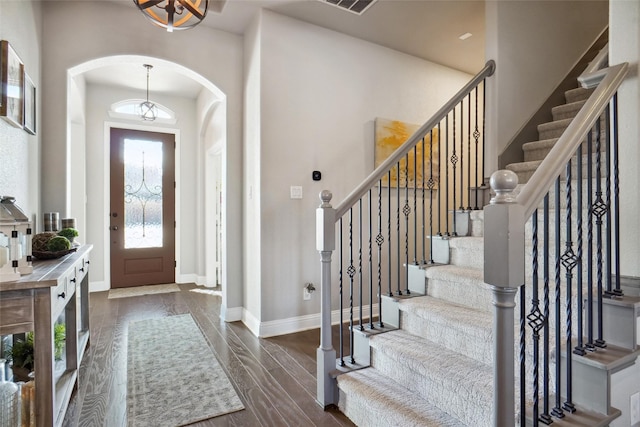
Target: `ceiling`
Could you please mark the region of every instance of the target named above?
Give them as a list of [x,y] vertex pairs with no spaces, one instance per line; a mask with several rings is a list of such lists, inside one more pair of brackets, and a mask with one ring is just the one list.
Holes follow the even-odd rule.
[[[472,74],[478,71],[484,63],[484,0],[463,1],[459,0],[378,0],[360,16],[317,0],[227,0],[220,14],[210,10],[201,25],[243,35],[244,30],[260,8],[265,8],[284,15],[317,25]],[[141,64],[129,63],[100,68],[85,73],[86,83],[113,86],[124,86],[144,91],[146,83],[146,71]],[[201,89],[201,85],[190,79],[158,64],[151,71],[150,84],[151,92],[195,98]],[[131,13],[140,13],[132,1],[114,0],[114,3],[130,9]],[[470,32],[472,37],[462,40],[458,36]]]

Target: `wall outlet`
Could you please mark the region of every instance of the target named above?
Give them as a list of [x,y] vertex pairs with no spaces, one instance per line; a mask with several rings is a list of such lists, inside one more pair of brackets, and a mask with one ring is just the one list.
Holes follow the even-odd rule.
[[640,425],[640,392],[636,392],[636,393],[630,396],[630,422],[631,426],[636,426]]
[[306,285],[304,288],[303,286],[303,300],[310,300],[311,298],[311,293],[308,289]]

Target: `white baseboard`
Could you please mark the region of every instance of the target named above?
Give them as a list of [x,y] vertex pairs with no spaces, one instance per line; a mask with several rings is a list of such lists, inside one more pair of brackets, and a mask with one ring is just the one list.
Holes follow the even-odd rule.
[[176,283],[180,284],[187,283],[199,283],[197,282],[198,276],[195,274],[176,274]]
[[95,292],[108,291],[110,288],[108,284],[104,281],[90,281],[89,286],[89,291],[90,293]]
[[[259,326],[249,326],[245,321],[245,325],[256,335],[263,338],[293,333],[311,329],[319,328],[321,323],[321,316],[319,312],[314,314],[301,316],[292,318],[263,322],[259,323]],[[332,313],[332,324],[338,324],[340,321],[340,311],[335,309]],[[354,307],[354,322],[359,322],[360,312],[359,307]],[[362,317],[368,319],[369,317],[369,306],[363,307]],[[349,309],[343,309],[343,321],[349,320]],[[374,316],[378,315],[378,304],[373,304],[373,312]]]
[[220,318],[226,322],[243,321],[243,314],[244,308],[242,307],[227,308],[225,305],[222,305],[220,311]]

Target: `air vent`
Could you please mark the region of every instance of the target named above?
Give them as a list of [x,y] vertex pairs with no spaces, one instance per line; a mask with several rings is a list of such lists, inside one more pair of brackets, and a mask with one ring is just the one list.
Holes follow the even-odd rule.
[[320,1],[349,11],[358,15],[363,14],[371,5],[378,0],[318,0]]

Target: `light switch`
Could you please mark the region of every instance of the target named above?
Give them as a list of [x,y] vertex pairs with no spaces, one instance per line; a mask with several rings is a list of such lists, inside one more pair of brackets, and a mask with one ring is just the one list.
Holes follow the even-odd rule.
[[303,197],[303,191],[301,186],[291,186],[290,189],[290,198],[293,199],[302,199]]

